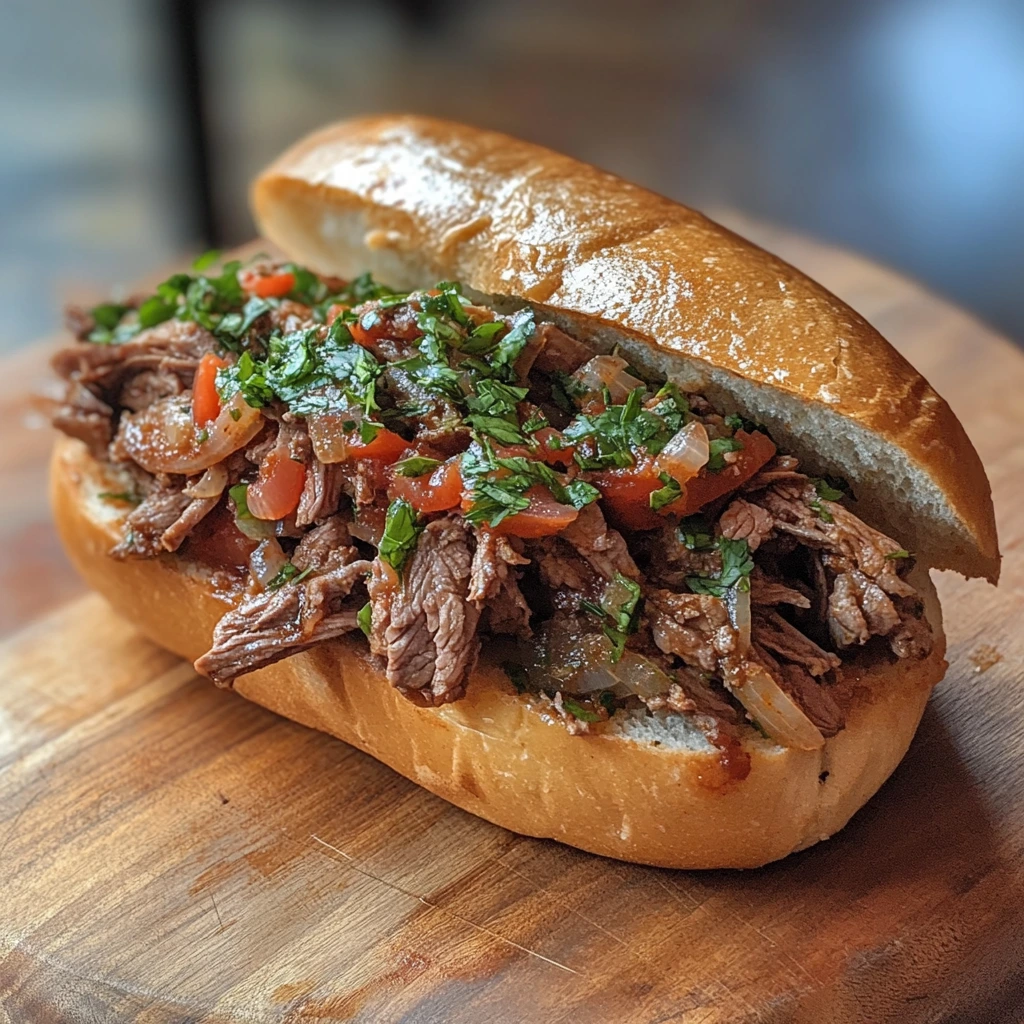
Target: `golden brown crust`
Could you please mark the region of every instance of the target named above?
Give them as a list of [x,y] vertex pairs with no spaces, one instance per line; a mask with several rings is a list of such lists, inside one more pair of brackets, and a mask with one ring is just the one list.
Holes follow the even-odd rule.
[[321,271],[350,276],[368,268],[395,286],[412,287],[451,277],[480,293],[520,297],[576,325],[612,329],[709,393],[761,412],[777,439],[822,470],[845,471],[864,495],[869,518],[892,529],[931,565],[997,579],[999,557],[989,485],[977,453],[946,403],[864,319],[804,274],[693,211],[581,162],[503,135],[421,117],[372,118],[340,123],[306,138],[280,157],[255,183],[252,202],[260,226],[269,239]]
[[[945,671],[944,648],[934,591],[924,576],[923,586],[938,636],[935,652],[924,661],[849,670],[862,696],[849,712],[847,728],[817,752],[782,749],[752,738],[748,743],[753,765],[746,781],[727,781],[714,752],[614,735],[572,737],[526,697],[515,696],[500,670],[481,664],[465,700],[437,709],[419,709],[392,689],[371,661],[361,637],[328,643],[238,680],[237,692],[279,713],[355,745],[436,794],[499,825],[529,835],[552,838],[607,856],[671,868],[756,867],[834,834],[869,799],[905,755],[932,687]],[[51,492],[56,524],[71,558],[86,580],[154,642],[192,660],[207,648],[214,624],[232,599],[217,592],[204,572],[173,555],[149,561],[117,562],[106,554],[118,537],[124,513],[96,496],[112,483],[81,443],[64,437],[57,442],[51,469]]]

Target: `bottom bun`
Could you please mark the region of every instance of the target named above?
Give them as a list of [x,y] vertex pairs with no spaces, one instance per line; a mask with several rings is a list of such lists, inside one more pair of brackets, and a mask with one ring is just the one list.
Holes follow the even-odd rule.
[[[330,642],[238,679],[237,693],[295,721],[329,733],[361,749],[437,795],[500,826],[531,836],[552,838],[595,853],[632,862],[675,868],[755,868],[833,835],[877,791],[906,753],[932,688],[946,670],[937,596],[925,571],[913,582],[923,594],[937,639],[931,656],[918,662],[848,664],[843,674],[856,696],[847,710],[847,727],[816,752],[782,748],[750,732],[751,771],[745,780],[730,779],[702,734],[684,718],[618,713],[600,735],[571,736],[536,697],[516,694],[501,669],[482,658],[465,699],[436,709],[419,709],[388,685],[360,635]],[[70,557],[89,584],[155,643],[193,661],[208,648],[215,623],[238,595],[222,588],[210,570],[172,555],[144,561],[115,561],[106,554],[119,537],[125,509],[97,495],[125,487],[78,442],[62,438],[57,443],[51,469],[51,492],[56,523]]]

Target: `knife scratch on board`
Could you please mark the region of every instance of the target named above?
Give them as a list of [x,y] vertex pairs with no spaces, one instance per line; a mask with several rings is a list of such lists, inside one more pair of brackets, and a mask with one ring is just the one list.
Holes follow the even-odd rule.
[[458,921],[503,943],[530,955],[559,969],[574,975],[581,975],[579,971],[516,942],[485,926],[479,924],[439,904],[432,902],[423,896],[375,874],[364,867],[351,855],[311,833],[310,838],[322,846],[344,858],[357,872],[406,896],[414,899],[426,906]]

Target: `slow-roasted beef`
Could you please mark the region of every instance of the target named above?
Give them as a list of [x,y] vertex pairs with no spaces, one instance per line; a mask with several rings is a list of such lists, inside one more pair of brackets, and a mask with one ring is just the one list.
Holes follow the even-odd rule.
[[[369,280],[302,282],[246,319],[245,293],[252,281],[283,276],[272,262],[241,270],[237,285],[192,279],[207,305],[198,314],[180,274],[161,290],[161,303],[178,288],[177,316],[131,336],[143,298],[130,300],[110,344],[78,342],[57,355],[53,364],[68,385],[53,422],[131,478],[142,501],[128,516],[115,558],[144,558],[176,550],[209,514],[188,554],[200,559],[213,534],[235,521],[241,532],[211,562],[242,566],[257,540],[291,565],[265,588],[257,582],[217,626],[213,647],[196,665],[220,683],[362,626],[391,683],[419,705],[438,705],[462,697],[478,657],[481,634],[502,636],[501,647],[542,659],[554,636],[570,635],[643,665],[664,690],[640,699],[653,713],[690,715],[740,778],[750,766],[742,745],[741,679],[758,664],[828,737],[844,726],[836,681],[842,658],[877,656],[883,637],[896,657],[924,658],[933,644],[921,600],[905,577],[912,561],[897,542],[868,527],[786,453],[743,468],[744,433],[702,396],[649,386],[619,376],[600,390],[580,368],[594,357],[591,347],[523,309],[510,316],[471,303],[449,286],[396,298]],[[660,529],[612,529],[605,520],[601,502],[636,501],[635,517],[616,515],[616,522],[651,521],[650,469],[672,435],[695,418],[713,440],[736,439],[719,457],[736,468],[694,519],[668,516]],[[131,415],[160,402],[191,409],[194,385],[208,417],[185,422],[189,435],[158,439],[194,476],[152,476],[135,463],[125,433]],[[564,664],[544,698],[573,734],[594,731],[619,707],[639,708],[638,698],[614,691],[573,693],[574,666]],[[264,417],[258,434],[226,456],[223,424],[211,431],[212,416],[237,390]],[[323,404],[336,417],[356,458],[326,465],[315,456],[305,423]],[[290,510],[273,523],[252,523],[246,487],[258,479]],[[80,340],[110,323],[110,311],[69,311],[69,325]],[[407,488],[416,496],[409,521],[391,537],[393,498]],[[460,458],[454,484],[429,476],[439,461]],[[215,381],[196,375],[207,352],[223,359]],[[409,545],[394,570],[385,543]],[[208,443],[218,462],[191,458]],[[424,463],[407,471],[392,468],[398,458]],[[749,604],[751,629],[738,628]]]
[[468,598],[483,614],[483,625],[492,633],[529,636],[531,611],[518,585],[515,567],[528,565],[530,560],[517,552],[509,538],[497,535],[488,530],[476,531],[476,546],[472,563]]
[[220,685],[228,685],[238,676],[273,663],[323,641],[337,637],[358,628],[358,605],[345,604],[346,600],[372,566],[368,561],[358,559],[355,549],[347,547],[334,550],[322,571],[301,581],[246,596],[238,606],[223,617],[215,628],[212,648],[196,661],[196,669]]
[[[480,642],[476,634],[480,611],[468,598],[473,559],[470,530],[464,520],[452,516],[429,522],[419,537],[415,552],[403,568],[402,579],[387,601],[387,613],[383,647],[387,650],[387,678],[390,683],[417,703],[439,705],[461,697],[478,658]],[[371,601],[377,600],[378,588],[371,586]],[[377,614],[373,615],[373,629],[378,630]]]
[[184,478],[178,478],[178,482],[157,487],[127,516],[123,538],[110,552],[114,558],[150,558],[164,551],[171,552],[176,551],[191,531],[217,505],[219,498],[192,498],[184,492]]

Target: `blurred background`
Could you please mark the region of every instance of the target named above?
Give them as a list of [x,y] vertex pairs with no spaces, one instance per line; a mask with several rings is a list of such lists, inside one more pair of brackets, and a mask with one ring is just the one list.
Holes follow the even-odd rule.
[[720,0],[698,3],[645,0],[378,0],[374,3],[248,0],[3,0],[0,70],[0,349],[11,349],[55,328],[64,298],[93,298],[207,245],[241,242],[254,233],[246,208],[246,182],[292,139],[328,120],[364,112],[398,110],[427,112],[512,132],[589,160],[710,213],[730,207],[851,247],[924,281],[1020,341],[1024,336],[1024,7],[1022,0],[884,0],[848,3],[801,0]]

